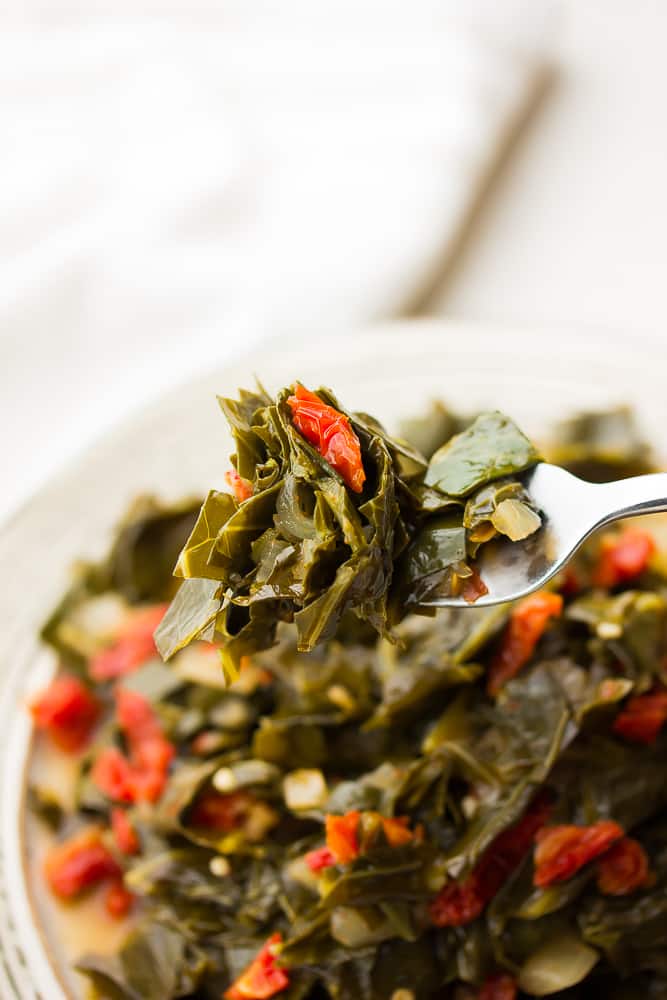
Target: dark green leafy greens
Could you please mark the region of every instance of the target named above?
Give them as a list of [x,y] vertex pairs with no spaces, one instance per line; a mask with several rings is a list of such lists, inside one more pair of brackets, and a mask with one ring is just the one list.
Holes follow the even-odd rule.
[[[64,663],[72,667],[81,668],[89,656],[104,644],[106,623],[112,629],[123,604],[169,600],[177,592],[178,582],[172,578],[172,569],[183,545],[192,530],[200,505],[199,499],[189,499],[175,505],[163,505],[152,496],[141,496],[135,500],[118,527],[116,537],[107,558],[98,563],[81,562],[74,568],[72,585],[42,628],[42,638],[56,650]],[[88,627],[91,619],[95,619],[95,627]]]
[[[139,854],[119,857],[126,887],[136,896],[134,923],[118,953],[76,957],[96,999],[221,998],[275,933],[282,935],[280,960],[289,983],[274,994],[280,1000],[453,1000],[476,997],[487,978],[501,971],[518,981],[521,996],[631,1000],[667,998],[667,723],[651,743],[632,742],[613,732],[614,721],[632,696],[661,690],[667,682],[667,574],[662,561],[610,592],[587,585],[598,547],[593,540],[575,568],[579,591],[563,580],[564,614],[552,620],[525,665],[494,700],[486,691],[487,670],[503,644],[512,608],[481,608],[405,617],[399,586],[427,588],[436,558],[458,567],[498,529],[494,519],[507,499],[532,508],[516,475],[530,452],[512,430],[516,454],[496,466],[497,476],[457,500],[424,482],[425,467],[408,445],[390,441],[369,417],[352,417],[370,474],[367,494],[354,497],[278,416],[278,404],[247,392],[226,407],[236,433],[238,473],[253,481],[254,497],[241,503],[227,494],[210,494],[178,562],[181,584],[161,634],[175,649],[168,664],[150,653],[118,682],[149,704],[175,751],[166,787],[157,801],[122,804],[141,842]],[[597,885],[594,863],[542,889],[536,886],[532,843],[480,913],[462,926],[435,926],[430,907],[443,886],[465,883],[508,831],[516,829],[541,793],[552,803],[549,823],[589,824],[612,819],[641,844],[650,861],[652,880],[626,896],[606,896]],[[69,670],[87,679],[90,659],[109,643],[110,623],[134,605],[164,600],[170,585],[169,567],[156,555],[156,573],[147,592],[145,567],[119,590],[117,557],[86,570],[44,632]],[[79,766],[75,809],[69,810],[41,784],[30,792],[33,810],[65,840],[79,827],[94,822],[106,831],[119,804],[101,791],[90,774],[95,761],[108,747],[127,748],[115,714],[112,681],[93,685],[105,713]],[[340,595],[335,582],[343,566],[359,586],[358,564],[364,559],[391,581],[386,594],[338,609],[335,637],[321,624]],[[327,844],[327,816],[347,816],[358,810],[357,855],[313,872],[305,858]],[[252,653],[234,682],[224,681],[214,647],[186,644],[196,635]],[[398,557],[390,566],[371,553],[379,538],[392,537]],[[400,819],[409,833],[393,843],[382,819]],[[129,516],[121,537],[146,540]],[[309,653],[298,648],[320,628],[322,633]],[[445,434],[464,429],[467,423],[452,417]],[[303,588],[316,597],[295,611]],[[122,564],[138,566],[140,548]],[[455,444],[455,476],[463,481]]]
[[498,413],[483,414],[428,460],[407,443],[390,437],[376,420],[364,414],[346,413],[329,390],[319,389],[319,400],[346,416],[359,441],[366,481],[361,494],[350,489],[337,471],[296,428],[286,388],[273,399],[260,387],[254,392],[242,391],[238,400],[219,400],[235,440],[234,469],[250,489],[245,500],[214,491],[206,497],[195,527],[177,563],[176,574],[186,581],[156,635],[158,649],[167,658],[197,637],[218,640],[228,676],[236,675],[243,656],[274,645],[278,621],[294,621],[299,649],[306,652],[334,637],[345,618],[352,614],[383,636],[392,636],[395,624],[429,597],[460,590],[473,575],[473,560],[480,545],[500,532],[517,541],[538,530],[541,522],[517,476],[539,460],[539,453],[509,419]]
[[425,480],[427,485],[434,487],[451,496],[462,497],[498,478],[522,472],[540,460],[540,454],[531,443],[508,418],[497,412],[480,415],[469,427],[446,442],[431,458]]

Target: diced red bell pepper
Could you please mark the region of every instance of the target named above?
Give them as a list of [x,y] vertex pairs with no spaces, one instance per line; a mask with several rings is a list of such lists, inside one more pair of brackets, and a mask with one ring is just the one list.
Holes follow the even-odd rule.
[[167,610],[168,604],[157,604],[130,613],[127,621],[119,632],[114,642],[91,658],[88,667],[91,678],[98,682],[115,679],[131,673],[148,660],[157,655],[153,635]]
[[305,861],[311,871],[318,873],[323,870],[336,864],[336,859],[328,847],[324,846],[309,852],[305,856]]
[[517,994],[517,984],[514,978],[510,975],[506,973],[496,973],[487,978],[479,991],[477,1000],[516,1000]]
[[567,565],[559,576],[559,584],[558,588],[562,595],[566,598],[574,597],[582,588],[582,582],[579,573],[571,565]]
[[267,1000],[286,989],[289,985],[289,979],[287,971],[278,965],[277,952],[282,940],[281,933],[275,933],[268,940],[246,970],[224,994],[225,1000]]
[[463,579],[461,595],[466,602],[472,604],[480,597],[488,593],[488,588],[476,570],[473,566],[471,575]]
[[140,849],[140,842],[137,833],[128,816],[126,811],[117,807],[111,810],[111,826],[116,846],[121,853],[130,856],[139,853]]
[[429,913],[433,924],[438,927],[454,927],[467,925],[477,918],[483,911],[488,901],[486,887],[482,883],[474,869],[464,880],[449,882],[441,890],[429,906]]
[[163,733],[160,721],[151,705],[145,697],[137,692],[121,687],[116,690],[116,712],[118,724],[123,731],[128,741],[132,753],[140,753],[144,746],[163,739]]
[[355,859],[359,854],[358,829],[361,813],[355,810],[341,816],[329,814],[325,818],[326,844],[337,863],[346,864]]
[[535,851],[535,869],[533,880],[534,886],[543,887],[567,880],[585,865],[606,852],[614,842],[623,837],[624,831],[618,823],[610,820],[603,820],[589,826],[561,825],[543,828],[537,835],[537,845]]
[[655,742],[667,718],[667,690],[657,689],[651,692],[631,698],[617,716],[613,724],[613,732],[626,740],[649,745]]
[[250,498],[253,494],[253,487],[248,481],[240,476],[236,469],[232,468],[226,471],[225,476],[225,481],[232,491],[237,501],[240,503]]
[[116,747],[101,750],[94,762],[90,773],[92,782],[113,801],[130,804],[135,801],[134,778],[131,765],[127,759]]
[[630,894],[641,888],[652,885],[655,879],[650,870],[648,857],[642,846],[634,839],[629,837],[622,837],[613,844],[597,863],[597,884],[599,891],[605,895],[622,896]]
[[142,801],[155,802],[163,792],[167,780],[168,770],[176,748],[164,737],[160,721],[148,701],[137,693],[119,687],[116,691],[116,709],[118,723],[126,739],[130,753],[129,760],[116,748],[110,748],[102,752],[94,763],[91,774],[93,780],[103,792],[116,801],[127,803]]
[[607,533],[601,539],[597,561],[592,574],[592,583],[597,587],[613,588],[621,584],[632,581],[646,569],[656,550],[655,539],[649,533],[633,527],[628,527],[619,533]]
[[164,736],[156,736],[143,741],[133,752],[133,757],[139,769],[158,774],[166,774],[174,754],[174,746]]
[[195,827],[199,827],[223,833],[229,833],[240,827],[243,823],[255,801],[254,797],[248,791],[240,790],[225,794],[209,789],[200,794],[190,810],[188,817],[188,823]]
[[530,659],[550,620],[562,614],[563,596],[547,591],[537,591],[518,602],[511,614],[510,619],[501,638],[499,649],[491,663],[488,675],[487,689],[490,695],[495,696],[506,682],[513,678]]
[[109,915],[117,919],[122,919],[131,911],[135,898],[134,894],[127,889],[121,879],[117,879],[112,882],[105,894],[105,907]]
[[[311,851],[305,855],[305,860],[311,870],[317,872],[336,864],[345,864],[355,859],[361,853],[362,847],[358,838],[358,831],[361,814],[355,811],[342,816],[328,815],[326,819],[326,828],[327,846]],[[397,847],[413,841],[415,833],[409,829],[409,817],[382,817],[378,812],[363,812],[363,816],[375,817],[381,826],[388,844],[392,847]]]
[[44,730],[57,746],[67,752],[75,752],[84,748],[88,742],[92,731],[100,715],[100,704],[79,678],[68,674],[61,674],[52,681],[48,688],[33,701],[30,707],[36,727]]
[[414,834],[409,828],[409,817],[403,815],[402,817],[382,818],[382,826],[384,834],[390,846],[395,847],[401,846],[410,842],[414,839]]
[[161,792],[166,780],[167,771],[175,752],[173,744],[165,738],[160,720],[149,702],[140,694],[120,687],[116,692],[117,715],[118,723],[124,734],[130,750],[130,758],[139,776],[146,777],[148,773],[159,779],[160,790],[148,801],[155,801]]
[[361,493],[366,477],[362,462],[360,442],[350,423],[348,417],[322,401],[317,395],[297,383],[293,395],[286,400],[292,411],[293,421],[296,428],[319,452],[330,465],[340,474],[347,486],[355,492]]
[[466,925],[479,916],[512,874],[519,866],[529,850],[536,836],[547,820],[552,808],[550,796],[545,792],[540,792],[533,800],[522,819],[496,836],[483,853],[477,865],[463,881],[447,883],[429,906],[431,921],[438,927]]
[[167,780],[167,769],[162,770],[137,767],[133,767],[132,784],[133,802],[155,802],[162,796]]
[[52,892],[61,899],[68,900],[74,898],[87,889],[109,878],[120,878],[121,869],[113,856],[103,842],[100,829],[96,827],[87,827],[66,841],[51,848],[47,855],[44,866],[45,877]]

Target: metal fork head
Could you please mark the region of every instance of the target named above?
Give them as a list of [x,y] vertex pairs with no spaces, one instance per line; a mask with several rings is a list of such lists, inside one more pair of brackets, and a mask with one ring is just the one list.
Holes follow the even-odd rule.
[[[646,497],[651,488],[646,480],[662,480],[662,476],[645,476],[617,483],[598,485],[583,481],[557,466],[541,462],[525,475],[524,483],[543,518],[543,526],[532,536],[519,543],[500,538],[482,546],[476,568],[489,591],[474,602],[475,607],[489,606],[514,600],[542,587],[560,571],[583,541],[599,526],[621,516],[646,511],[629,509],[630,497]],[[461,596],[451,597],[436,597],[424,602],[424,606],[443,607],[470,607]]]

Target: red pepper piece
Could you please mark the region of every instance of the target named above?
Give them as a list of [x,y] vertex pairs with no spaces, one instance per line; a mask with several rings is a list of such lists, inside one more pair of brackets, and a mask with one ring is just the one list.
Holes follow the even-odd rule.
[[120,867],[111,853],[103,843],[100,829],[96,827],[87,827],[66,841],[51,848],[47,855],[44,866],[44,873],[48,884],[52,892],[61,899],[68,900],[74,898],[90,887],[96,885],[109,877],[118,878],[121,874]]
[[412,841],[414,837],[413,833],[409,828],[409,817],[403,815],[402,817],[382,818],[382,826],[385,837],[390,846],[397,847],[408,843]]
[[78,677],[67,674],[61,674],[33,701],[30,707],[36,727],[44,730],[57,746],[67,752],[75,752],[84,748],[100,715],[100,704]]
[[130,614],[127,621],[112,644],[92,657],[88,668],[90,677],[98,683],[124,676],[132,672],[148,660],[158,655],[152,635],[167,611],[168,604],[158,604],[135,611]]
[[641,574],[647,567],[656,550],[656,544],[654,538],[646,532],[636,528],[628,527],[618,534],[614,533],[605,534],[601,539],[597,562],[592,574],[592,581],[595,586],[609,588],[631,581]]
[[466,925],[478,917],[511,875],[519,866],[529,850],[536,836],[546,822],[551,811],[551,800],[546,792],[540,792],[534,799],[522,819],[496,836],[483,853],[475,868],[463,881],[447,883],[429,906],[432,923],[440,927]]
[[613,723],[613,732],[629,741],[641,743],[649,745],[655,742],[667,718],[667,691],[659,689],[652,692],[630,698]]
[[504,830],[494,838],[491,844],[484,852],[475,869],[484,886],[489,899],[493,898],[508,878],[519,866],[530,849],[535,839],[546,823],[552,811],[552,800],[547,791],[541,791],[534,798],[523,817],[515,824]]
[[429,911],[432,923],[438,927],[453,927],[467,925],[477,918],[483,911],[488,901],[486,888],[481,882],[474,869],[467,878],[462,881],[456,881],[446,884],[429,906]]
[[597,862],[597,885],[600,892],[606,895],[621,896],[631,894],[640,888],[652,885],[655,879],[650,871],[649,860],[642,846],[634,838],[624,837],[615,842],[611,847]]
[[516,1000],[517,994],[517,984],[515,980],[511,975],[504,973],[496,973],[487,978],[479,991],[477,1000]]
[[128,816],[126,811],[120,808],[114,808],[111,812],[111,826],[116,846],[121,853],[130,856],[139,853],[140,849],[140,842],[137,833]]
[[336,859],[328,847],[324,846],[309,852],[305,856],[306,863],[311,871],[317,873],[336,864]]
[[135,801],[144,801],[155,802],[161,795],[167,780],[168,769],[175,752],[175,746],[164,737],[161,722],[149,702],[142,695],[119,687],[116,693],[118,723],[125,735],[130,751],[130,759],[133,769]]
[[289,985],[289,978],[286,970],[278,966],[277,951],[282,939],[281,933],[275,933],[268,940],[246,970],[224,994],[225,1000],[265,1000],[286,989]]
[[164,736],[160,722],[148,701],[138,693],[120,688],[116,692],[116,708],[118,724],[125,736],[130,751],[129,760],[116,748],[110,748],[102,752],[94,763],[91,774],[93,780],[103,792],[116,801],[128,803],[142,801],[155,802],[163,792],[167,779],[168,769],[176,749]]
[[[326,826],[327,846],[311,851],[305,855],[305,860],[311,870],[316,872],[339,863],[345,864],[355,859],[361,852],[361,846],[358,839],[358,830],[361,814],[355,811],[341,816],[330,815],[326,816]],[[412,842],[416,834],[409,829],[409,817],[383,817],[375,812],[369,811],[362,814],[367,817],[374,817],[382,828],[385,837],[390,847],[397,847]]]
[[357,810],[349,812],[342,816],[328,814],[325,821],[326,843],[336,862],[340,864],[347,864],[359,856],[358,828],[361,814]]
[[207,790],[199,796],[189,812],[188,823],[195,827],[200,827],[224,833],[228,833],[240,827],[243,823],[255,801],[254,797],[248,792],[241,790],[226,794],[222,794],[212,790]]
[[472,566],[472,574],[468,577],[464,578],[461,593],[461,595],[467,603],[474,603],[479,597],[488,593],[488,589],[476,569]]
[[551,618],[558,616],[562,613],[563,601],[562,596],[548,591],[537,591],[518,602],[513,610],[500,642],[500,646],[490,665],[487,688],[489,694],[495,696],[506,682],[513,678],[530,659]]
[[162,796],[167,780],[167,768],[161,769],[155,769],[139,767],[134,767],[132,773],[131,783],[133,798],[133,802],[155,802]]
[[160,721],[151,705],[145,697],[134,691],[121,687],[116,690],[116,710],[118,725],[123,731],[128,741],[132,753],[141,753],[144,747],[164,738]]
[[230,488],[236,499],[240,503],[250,498],[253,494],[253,487],[248,481],[240,476],[236,469],[232,468],[226,471],[225,476],[225,481]]
[[294,393],[287,401],[292,411],[293,421],[296,428],[319,452],[332,467],[340,474],[347,486],[355,492],[361,493],[366,477],[362,462],[360,442],[350,423],[348,417],[326,404],[315,394],[307,390],[301,385],[297,383]]
[[559,589],[561,593],[565,598],[574,597],[582,588],[582,582],[580,576],[572,566],[568,564],[559,576]]
[[561,825],[543,828],[537,835],[537,845],[535,851],[535,870],[533,880],[534,886],[543,887],[567,880],[585,865],[606,852],[614,842],[620,839],[624,833],[622,827],[614,821],[604,820],[589,826]]
[[135,793],[132,769],[130,763],[116,747],[102,750],[95,761],[91,770],[91,780],[104,794],[114,801],[130,804],[135,801]]
[[133,905],[135,897],[125,886],[122,879],[116,879],[109,887],[105,895],[105,907],[109,915],[117,919],[123,919],[130,911]]

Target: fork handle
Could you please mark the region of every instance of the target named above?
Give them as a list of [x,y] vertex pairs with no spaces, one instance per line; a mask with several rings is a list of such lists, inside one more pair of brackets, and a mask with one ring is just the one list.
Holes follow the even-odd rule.
[[654,513],[667,512],[667,473],[656,473],[639,476],[604,484],[595,484],[596,498],[601,516],[595,527],[602,526],[622,518]]

